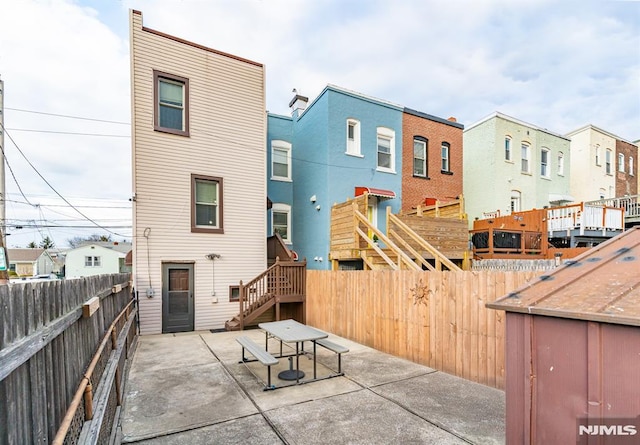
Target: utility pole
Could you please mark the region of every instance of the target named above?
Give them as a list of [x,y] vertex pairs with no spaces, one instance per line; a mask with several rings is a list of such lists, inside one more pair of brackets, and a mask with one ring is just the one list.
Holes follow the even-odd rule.
[[2,158],[0,161],[0,284],[7,284],[9,281],[8,273],[9,263],[8,255],[6,249],[6,214],[5,205],[6,201],[5,180],[5,165],[4,110],[4,83],[0,77],[0,147]]

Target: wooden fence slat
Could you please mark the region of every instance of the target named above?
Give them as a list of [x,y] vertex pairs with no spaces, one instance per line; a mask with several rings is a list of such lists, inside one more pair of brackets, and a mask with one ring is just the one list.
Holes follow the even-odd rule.
[[[424,271],[307,271],[307,323],[322,329],[388,353],[414,361],[474,381],[498,388],[504,388],[505,368],[504,359],[505,319],[504,312],[487,309],[485,305],[522,285],[543,271],[514,272],[478,271],[474,272]],[[417,303],[416,294],[425,296]]]

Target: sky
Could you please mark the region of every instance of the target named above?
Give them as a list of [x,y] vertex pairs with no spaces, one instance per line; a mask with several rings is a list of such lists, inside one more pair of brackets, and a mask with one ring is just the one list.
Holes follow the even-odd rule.
[[147,27],[266,65],[266,110],[286,116],[293,89],[313,100],[328,83],[444,118],[453,116],[466,127],[497,111],[562,135],[590,123],[628,141],[640,140],[640,0],[121,0],[0,0],[0,77],[4,82],[4,134],[7,247],[23,247],[49,236],[59,248],[68,247],[68,239],[96,234],[110,236],[114,241],[131,240],[131,174],[129,30],[129,9],[141,10]]

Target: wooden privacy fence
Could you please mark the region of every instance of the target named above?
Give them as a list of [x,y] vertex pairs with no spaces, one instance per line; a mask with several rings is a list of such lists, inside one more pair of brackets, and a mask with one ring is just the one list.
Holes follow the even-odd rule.
[[126,358],[137,337],[136,330],[137,308],[132,304],[129,274],[114,274],[76,279],[0,286],[0,444],[53,443],[108,443],[120,401],[120,392]]
[[492,302],[542,273],[538,271],[510,272],[479,271],[473,272],[388,270],[368,271],[311,271],[307,271],[307,323],[381,351],[397,356],[473,381],[504,390],[505,350],[505,312],[485,308],[485,303]]

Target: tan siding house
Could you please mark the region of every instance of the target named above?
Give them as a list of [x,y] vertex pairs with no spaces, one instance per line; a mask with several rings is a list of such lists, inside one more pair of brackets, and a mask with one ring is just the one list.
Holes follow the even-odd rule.
[[265,78],[263,65],[205,47],[143,27],[141,12],[130,11],[132,110],[133,224],[134,228],[133,264],[134,282],[140,301],[141,333],[146,334],[224,328],[224,322],[238,313],[238,303],[230,300],[230,286],[252,279],[266,269],[266,154],[264,148],[266,136]]

